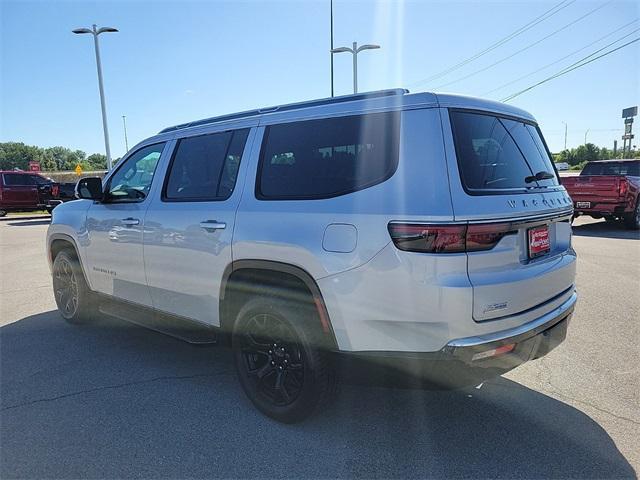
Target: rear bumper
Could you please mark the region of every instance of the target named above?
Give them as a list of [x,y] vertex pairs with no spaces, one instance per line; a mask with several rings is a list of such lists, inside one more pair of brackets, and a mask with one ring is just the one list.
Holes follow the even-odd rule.
[[[575,291],[570,298],[561,305],[544,316],[515,328],[477,337],[469,337],[450,341],[444,348],[436,352],[339,352],[337,356],[338,366],[345,377],[350,380],[363,380],[369,383],[397,386],[410,385],[432,386],[438,388],[453,388],[480,383],[484,380],[500,375],[528,361],[544,356],[564,341],[577,298]],[[487,352],[514,344],[514,349],[501,355],[483,357]]]
[[622,214],[627,211],[631,210],[625,202],[608,202],[585,200],[585,202],[590,202],[590,208],[577,208],[577,201],[575,204],[574,213],[577,215],[603,215]]

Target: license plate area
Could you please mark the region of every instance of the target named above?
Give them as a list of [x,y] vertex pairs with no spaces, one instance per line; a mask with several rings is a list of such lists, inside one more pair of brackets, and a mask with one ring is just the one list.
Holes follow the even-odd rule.
[[543,225],[528,229],[528,253],[530,259],[539,257],[550,252],[549,225]]
[[578,201],[577,203],[576,201],[576,208],[584,208],[588,209],[591,208],[591,202],[582,201]]

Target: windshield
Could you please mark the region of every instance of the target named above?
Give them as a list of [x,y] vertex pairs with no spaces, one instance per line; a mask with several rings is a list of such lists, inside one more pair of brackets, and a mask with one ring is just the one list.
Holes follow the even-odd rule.
[[480,194],[498,190],[526,189],[559,185],[550,159],[538,130],[535,126],[528,123],[484,113],[451,110],[450,115],[461,178],[464,186],[469,192]]

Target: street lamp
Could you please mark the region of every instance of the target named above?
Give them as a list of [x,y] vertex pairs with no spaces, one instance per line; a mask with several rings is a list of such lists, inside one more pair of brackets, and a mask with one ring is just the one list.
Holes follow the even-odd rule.
[[590,130],[591,129],[587,129],[585,132],[584,139],[584,144],[586,147],[587,141],[587,136]]
[[352,48],[344,47],[335,48],[331,50],[331,54],[346,52],[350,52],[353,56],[353,86],[354,94],[358,92],[357,79],[357,54],[364,50],[369,50],[382,48],[378,45],[372,44],[366,44],[359,47],[357,46],[357,42],[352,42]]
[[562,121],[562,122],[565,126],[564,135],[564,150],[568,149],[567,148],[567,130],[568,126],[566,122]]
[[105,27],[97,28],[96,24],[92,24],[92,29],[84,28],[78,28],[71,31],[75,34],[92,34],[94,38],[94,43],[97,69],[102,116],[107,164],[108,171],[110,171],[112,167],[109,140],[104,92],[100,56],[99,49],[98,36],[102,33],[118,32],[117,29],[110,27]]

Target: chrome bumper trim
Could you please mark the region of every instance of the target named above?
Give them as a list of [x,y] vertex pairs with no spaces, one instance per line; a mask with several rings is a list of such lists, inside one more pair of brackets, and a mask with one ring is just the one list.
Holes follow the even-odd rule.
[[517,337],[532,331],[538,331],[547,324],[552,325],[572,311],[577,299],[577,294],[575,290],[569,299],[552,311],[539,318],[514,328],[484,335],[464,338],[450,341],[447,345],[449,347],[471,347],[503,340],[513,337]]

